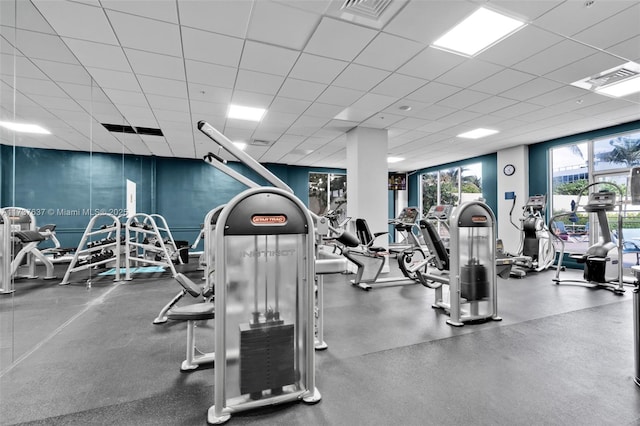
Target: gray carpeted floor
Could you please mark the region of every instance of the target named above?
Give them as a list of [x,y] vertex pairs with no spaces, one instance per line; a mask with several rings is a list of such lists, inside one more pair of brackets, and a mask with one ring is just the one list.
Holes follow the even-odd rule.
[[[431,308],[435,291],[418,285],[379,288],[366,292],[348,284],[348,274],[325,277],[325,339],[330,348],[316,354],[316,381],[323,398],[317,405],[287,404],[234,415],[228,424],[381,425],[640,425],[640,388],[633,383],[634,361],[631,286],[624,295],[577,286],[558,286],[552,283],[553,270],[519,279],[497,280],[500,321],[455,328],[445,324],[446,314]],[[207,409],[213,404],[213,367],[183,374],[179,369],[185,351],[186,325],[177,321],[155,326],[151,322],[163,305],[180,289],[167,274],[138,274],[133,281],[116,283],[109,277],[97,277],[88,291],[82,276],[69,286],[56,286],[57,282],[17,281],[15,294],[0,297],[1,368],[0,385],[0,424],[65,425],[205,425]],[[213,322],[196,329],[203,350],[213,350]],[[196,281],[202,275],[186,264],[185,271]],[[569,271],[566,276],[579,276],[579,271]]]

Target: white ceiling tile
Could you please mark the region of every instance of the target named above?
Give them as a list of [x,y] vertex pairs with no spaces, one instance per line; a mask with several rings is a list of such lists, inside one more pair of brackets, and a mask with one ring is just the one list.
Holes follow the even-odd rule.
[[240,90],[259,93],[274,95],[277,93],[284,81],[284,77],[270,74],[266,74],[242,69],[238,71],[235,89]]
[[189,60],[185,60],[186,74],[189,82],[205,84],[209,86],[213,86],[230,88],[234,87],[237,74],[237,69],[232,67],[224,66],[202,62]]
[[538,110],[542,108],[542,106],[523,102],[518,103],[492,112],[492,114],[501,117],[508,118],[512,118],[525,115],[531,112]]
[[64,1],[35,0],[34,3],[40,12],[45,16],[47,21],[55,30],[57,34],[61,36],[110,44],[117,45],[118,41],[113,32],[110,24],[104,12],[101,8],[74,2]]
[[638,62],[640,61],[640,35],[633,37],[608,49],[608,51],[612,53],[620,56],[626,59],[626,60]]
[[398,128],[402,129],[413,130],[417,129],[430,123],[430,121],[422,118],[407,117],[402,120],[397,120],[399,121],[394,124],[394,128]]
[[596,49],[581,44],[571,40],[567,39],[540,52],[514,65],[513,68],[525,72],[538,75],[544,75],[550,72],[570,64],[578,60],[597,53]]
[[543,78],[536,78],[536,79],[528,81],[516,87],[501,93],[501,96],[522,101],[535,97],[559,88],[563,86],[562,84]]
[[368,91],[392,73],[378,69],[355,64],[349,64],[344,70],[333,82],[333,85],[361,91]]
[[466,1],[432,0],[428,1],[415,1],[409,2],[385,27],[383,31],[421,42],[425,44],[430,44],[467,16],[471,14],[478,6]]
[[[578,41],[604,49],[624,41],[637,35],[637,29],[640,24],[640,4],[636,1],[634,6],[622,11],[615,15],[574,35],[573,38]],[[630,5],[630,2],[621,2],[607,2],[610,3],[618,3],[618,6],[625,3]],[[599,5],[594,3],[594,7]]]
[[285,76],[289,74],[300,53],[297,51],[267,44],[246,40],[240,63],[240,68],[272,74]]
[[189,98],[192,100],[196,100],[200,101],[226,104],[230,103],[232,95],[232,90],[229,88],[225,88],[202,85],[203,84],[188,83]]
[[446,116],[456,112],[456,110],[452,108],[439,105],[431,105],[421,110],[415,112],[415,116],[421,118],[432,120],[438,120]]
[[185,98],[180,98],[165,96],[154,94],[147,94],[146,97],[154,111],[157,109],[189,113],[189,101]]
[[422,102],[428,104],[433,104],[461,90],[460,87],[444,84],[437,82],[430,82],[421,88],[408,95],[406,99]]
[[418,54],[404,65],[398,69],[399,73],[405,74],[425,79],[434,79],[465,61],[464,57],[447,52],[442,50],[429,47]]
[[305,111],[305,115],[332,118],[334,117],[344,109],[344,106],[337,105],[325,104],[319,102],[315,102]]
[[395,70],[406,62],[427,46],[426,45],[385,33],[380,33],[356,58],[354,62],[359,64],[391,71]]
[[267,109],[273,100],[273,96],[268,94],[263,94],[254,92],[250,92],[238,90],[234,90],[232,97],[231,102],[235,104],[252,107],[263,108]]
[[99,86],[103,88],[107,88],[131,91],[141,91],[140,87],[137,80],[133,74],[124,72],[94,68],[88,68],[88,71]]
[[623,64],[624,61],[615,56],[599,52],[598,53],[572,63],[571,64],[545,75],[545,78],[569,84],[576,81],[598,74],[604,71]]
[[113,11],[107,11],[107,14],[120,44],[124,47],[142,50],[180,57],[182,56],[182,50],[179,26],[174,24],[169,23]]
[[471,86],[471,89],[492,94],[498,94],[531,80],[536,77],[533,75],[510,69],[505,69]]
[[462,87],[463,87],[472,85],[502,70],[502,68],[496,65],[481,61],[477,59],[471,58],[435,79],[439,82]]
[[545,13],[553,9],[565,1],[566,0],[540,0],[532,1],[510,0],[490,0],[489,6],[509,15],[516,18],[522,19],[526,21],[533,21]]
[[201,116],[208,117],[212,116],[225,118],[229,107],[228,103],[218,103],[190,100],[190,107],[192,115],[197,116]]
[[86,67],[92,67],[108,69],[119,71],[130,72],[131,68],[121,47],[117,46],[67,38],[63,38],[65,43],[82,64]]
[[184,58],[189,59],[228,66],[237,67],[239,63],[243,46],[243,39],[217,34],[211,32],[182,27],[182,39]]
[[420,131],[421,132],[433,133],[440,132],[446,129],[450,128],[450,124],[438,121],[429,121],[428,123],[424,125],[417,128],[416,130]]
[[618,0],[614,1],[597,1],[587,8],[585,2],[579,1],[566,1],[550,11],[535,20],[535,25],[559,34],[571,36],[627,8],[637,2],[628,0]]
[[55,32],[43,17],[41,13],[36,9],[32,2],[22,1],[0,1],[0,25],[10,28],[16,27],[20,29],[50,34],[54,34]]
[[261,0],[254,3],[252,15],[247,35],[249,39],[261,41],[298,50],[302,50],[320,20],[320,16],[312,13],[268,1]]
[[473,119],[477,118],[482,114],[470,111],[466,111],[460,110],[462,111],[457,111],[449,115],[444,116],[439,118],[438,121],[445,123],[455,124],[464,123]]
[[245,37],[249,20],[254,1],[222,0],[216,0],[214,1],[179,1],[178,4],[181,24],[185,26],[237,37]]
[[352,61],[362,50],[376,35],[377,31],[360,26],[351,23],[330,18],[324,17],[321,21],[305,48],[305,52],[346,61]]
[[273,101],[269,108],[269,111],[274,111],[290,113],[299,114],[303,113],[312,103],[309,101],[305,101],[297,99],[288,98],[281,96],[277,96]]
[[35,59],[33,62],[21,56],[14,57],[12,54],[0,54],[0,72],[5,78],[7,82],[13,85],[13,79],[14,75],[24,78],[37,79],[49,79],[40,69],[34,65]]
[[442,100],[438,101],[438,105],[445,106],[458,109],[463,109],[469,106],[477,103],[490,97],[490,95],[483,93],[471,90],[461,90]]
[[528,25],[497,44],[477,55],[476,58],[486,61],[505,66],[510,66],[534,55],[562,41],[562,37],[545,30],[536,27],[532,25]]
[[[52,35],[21,30],[17,30],[17,41],[8,40],[24,55],[32,59],[40,59],[75,64],[79,63],[63,42],[60,37]],[[3,32],[2,36],[8,35]],[[13,36],[13,30],[10,35]]]
[[177,24],[178,22],[176,2],[168,1],[162,1],[154,2],[152,8],[146,1],[117,0],[100,0],[100,2],[105,9],[109,9],[127,13],[134,15]]
[[188,97],[187,92],[187,86],[185,80],[175,80],[149,76],[139,75],[138,78],[139,83],[145,93],[161,95],[178,98],[182,98],[186,99]]
[[489,98],[467,107],[465,108],[470,111],[486,114],[508,107],[508,106],[516,104],[518,101],[510,99],[497,96],[493,96]]
[[374,93],[398,97],[404,97],[418,89],[427,83],[427,80],[421,79],[400,74],[394,73],[371,90]]
[[[177,110],[177,108],[171,107],[174,109],[168,110],[169,109],[155,108],[153,110],[153,122],[157,121],[160,122],[191,122],[191,117],[188,112],[188,109]],[[139,120],[137,123],[131,123],[135,126],[146,127],[155,127],[157,126],[147,123],[143,124],[139,124]],[[158,104],[162,101],[157,100]]]
[[297,99],[312,101],[316,99],[325,89],[327,86],[323,84],[290,78],[287,78],[284,83],[279,93],[280,96]]
[[179,80],[184,80],[185,76],[184,61],[180,58],[130,49],[124,49],[127,56],[135,73],[164,78]]
[[118,106],[125,105],[143,107],[148,107],[149,105],[145,96],[141,91],[128,91],[110,88],[105,88],[104,91],[108,98],[112,101],[114,105]]
[[299,118],[300,114],[275,111],[270,109],[266,115],[260,123],[259,127],[264,128],[268,126],[279,126],[284,127],[285,130]]
[[337,75],[341,73],[348,64],[347,62],[331,59],[309,54],[303,53],[298,59],[290,73],[289,76],[297,79],[322,83],[330,83],[335,79]]
[[352,104],[364,95],[366,93],[363,91],[353,90],[341,87],[333,86],[329,86],[317,99],[317,101],[329,104],[347,106]]
[[16,80],[16,88],[22,93],[30,95],[40,95],[61,97],[66,98],[67,96],[61,88],[52,81],[48,80],[30,79],[19,77]]
[[91,78],[83,66],[78,65],[42,60],[34,60],[35,65],[41,69],[51,80],[59,82],[74,83],[89,85],[91,84]]
[[397,97],[393,97],[382,95],[375,94],[371,93],[367,93],[357,101],[352,104],[352,107],[356,108],[365,109],[372,109],[378,111],[382,110],[397,101]]

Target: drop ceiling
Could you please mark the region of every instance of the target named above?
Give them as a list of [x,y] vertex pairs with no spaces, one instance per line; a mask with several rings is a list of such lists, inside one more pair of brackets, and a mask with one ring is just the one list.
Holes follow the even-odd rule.
[[[247,143],[246,152],[261,162],[320,167],[346,167],[346,132],[359,126],[388,130],[389,139],[388,155],[406,159],[389,167],[396,171],[409,171],[640,119],[640,93],[617,99],[575,87],[570,83],[631,61],[640,62],[640,1],[611,0],[468,1],[392,0],[377,20],[343,11],[344,0],[162,0],[148,1],[126,0],[0,0],[0,80],[1,119],[34,122],[50,130],[52,135],[28,135],[0,131],[1,144],[59,149],[192,158],[201,158],[215,147],[196,129],[196,122],[204,119],[232,140]],[[432,42],[482,5],[526,21],[528,26],[474,57],[464,57],[430,47]],[[260,123],[225,118],[229,103],[268,109]],[[162,136],[109,132],[101,123],[161,130]],[[455,136],[478,127],[496,129],[500,133],[469,143]]]

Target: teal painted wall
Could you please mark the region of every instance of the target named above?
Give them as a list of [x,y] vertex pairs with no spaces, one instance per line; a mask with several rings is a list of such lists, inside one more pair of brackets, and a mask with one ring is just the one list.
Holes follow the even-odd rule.
[[[0,144],[0,171],[1,207],[13,205],[32,210],[39,226],[49,223],[57,224],[57,235],[63,247],[73,247],[77,245],[92,215],[99,211],[124,213],[126,206],[126,179],[136,182],[137,213],[156,213],[165,217],[175,239],[193,242],[199,233],[200,225],[208,211],[228,201],[247,187],[200,160],[66,151],[17,147],[15,151],[15,200],[13,200],[13,147]],[[270,164],[266,167],[292,188],[294,192],[303,202],[308,203],[308,173],[313,172],[345,173],[344,169],[312,168]],[[229,163],[229,166],[261,185],[268,184],[264,179],[240,163]]]
[[419,198],[421,194],[419,176],[422,174],[448,168],[458,167],[480,162],[482,165],[482,187],[484,196],[487,204],[496,215],[497,209],[497,153],[487,155],[441,165],[434,167],[427,168],[419,170],[409,175],[408,182],[409,193],[408,202],[410,206],[418,206],[420,202]]

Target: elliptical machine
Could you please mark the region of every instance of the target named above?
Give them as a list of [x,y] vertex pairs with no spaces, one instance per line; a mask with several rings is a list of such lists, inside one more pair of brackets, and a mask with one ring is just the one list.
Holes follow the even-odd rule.
[[[566,283],[583,284],[591,287],[604,288],[612,291],[617,294],[622,294],[625,290],[623,276],[623,223],[622,202],[625,194],[619,186],[611,182],[597,182],[585,186],[580,192],[574,209],[569,213],[563,213],[553,217],[550,223],[555,223],[556,219],[563,216],[575,215],[580,205],[580,200],[583,194],[591,188],[597,185],[605,185],[615,188],[620,196],[620,201],[616,201],[616,192],[609,189],[603,189],[597,192],[589,192],[588,201],[583,207],[586,212],[597,214],[600,236],[599,241],[589,247],[584,254],[580,253],[570,254],[569,257],[579,263],[584,265],[583,281],[569,280],[560,280],[559,273],[563,269],[562,264],[564,255],[565,243],[559,236],[552,234],[561,243],[561,250],[559,255],[555,277],[553,281],[557,284]],[[606,212],[614,211],[617,206],[618,218],[617,222],[618,234],[617,244],[613,242]]]
[[552,266],[555,260],[555,247],[552,242],[552,238],[551,233],[545,221],[544,213],[546,206],[546,195],[536,195],[528,197],[527,201],[523,207],[523,217],[520,218],[520,226],[514,223],[512,214],[516,203],[516,197],[513,198],[513,204],[509,214],[511,224],[519,230],[521,234],[520,244],[516,256],[518,259],[511,271],[511,275],[517,277],[525,277],[527,270],[539,272],[547,269]]

